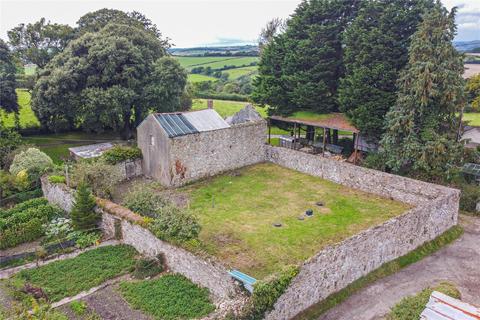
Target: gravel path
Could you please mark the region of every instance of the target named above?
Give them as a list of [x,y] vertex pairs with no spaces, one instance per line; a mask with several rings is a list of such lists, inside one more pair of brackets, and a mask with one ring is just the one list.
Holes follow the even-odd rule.
[[465,229],[464,235],[448,246],[412,265],[390,276],[373,283],[350,297],[343,303],[325,313],[317,320],[374,320],[383,319],[384,315],[388,313],[391,307],[404,297],[415,294],[427,287],[432,286],[443,280],[447,280],[456,284],[462,295],[462,300],[471,304],[480,305],[480,218],[461,216],[460,223]]

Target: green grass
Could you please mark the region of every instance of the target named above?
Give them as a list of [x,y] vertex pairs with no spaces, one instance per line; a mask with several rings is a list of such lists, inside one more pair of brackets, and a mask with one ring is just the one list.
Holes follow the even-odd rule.
[[346,300],[349,297],[368,285],[373,283],[378,280],[393,274],[435,252],[459,238],[463,233],[463,228],[459,226],[454,226],[435,239],[420,246],[418,248],[403,256],[382,265],[382,266],[357,280],[353,282],[345,288],[331,295],[324,300],[313,306],[295,317],[294,320],[311,320],[318,319],[323,313]]
[[[383,222],[404,212],[409,207],[404,204],[355,190],[318,178],[272,164],[265,163],[240,169],[234,174],[226,174],[195,183],[182,189],[190,196],[190,208],[198,217],[202,226],[200,237],[208,252],[216,256],[228,266],[233,267],[260,279],[281,269],[285,265],[298,265],[326,246],[343,240],[365,229]],[[314,216],[303,220],[296,219],[308,209],[314,209]],[[315,206],[318,201],[325,202],[325,207]],[[278,221],[283,226],[279,228],[271,226]]]
[[115,133],[106,133],[100,134],[80,132],[70,132],[68,133],[49,134],[41,135],[27,136],[23,138],[23,142],[34,145],[51,157],[54,162],[58,164],[63,162],[63,159],[68,158],[69,154],[68,148],[72,147],[98,143],[120,139]]
[[[31,95],[27,90],[21,89],[16,89],[17,94],[18,98],[19,108],[19,115],[20,127],[23,128],[34,127],[38,127],[40,124],[34,113],[31,108],[30,104],[31,100]],[[15,127],[15,117],[14,113],[6,114],[2,112],[0,114],[6,127]]]
[[247,65],[253,62],[257,62],[259,57],[198,57],[176,56],[182,66],[188,70],[189,70],[195,67],[209,67],[213,69],[218,69],[223,68],[225,65],[232,66],[230,65],[237,66]]
[[420,319],[420,316],[429,300],[430,297],[433,291],[437,291],[445,294],[451,297],[458,299],[460,298],[460,293],[453,283],[447,282],[443,282],[433,288],[428,288],[423,290],[419,293],[413,296],[409,296],[404,298],[392,308],[391,312],[387,315],[386,320],[403,320]]
[[136,250],[132,247],[125,245],[109,246],[102,247],[85,252],[74,258],[60,261],[56,261],[41,267],[20,272],[12,278],[12,284],[19,289],[27,282],[39,287],[43,288],[52,302],[61,300],[66,297],[73,296],[81,292],[101,284],[107,280],[129,272],[135,264],[135,260]]
[[248,66],[250,67],[246,67],[231,69],[223,71],[223,72],[228,74],[229,76],[228,80],[235,80],[242,76],[255,74],[257,72],[258,68],[257,66]]
[[206,76],[208,75],[198,74],[188,74],[188,81],[192,83],[202,82],[209,81],[217,81],[218,79],[214,77]]
[[463,121],[468,121],[468,125],[475,126],[480,126],[480,113],[464,113],[463,117]]
[[[213,104],[214,110],[216,110],[223,118],[234,115],[236,113],[246,106],[248,102],[231,101],[223,100],[213,100]],[[193,101],[192,110],[199,110],[207,108],[207,99],[194,99]],[[256,107],[256,109],[264,119],[267,115],[266,108]]]
[[120,289],[125,298],[135,309],[139,309],[151,315],[156,319],[161,320],[190,319],[203,317],[214,311],[215,307],[209,300],[209,291],[205,288],[201,288],[194,284],[182,275],[165,275],[158,279],[135,282],[124,282],[120,284]]

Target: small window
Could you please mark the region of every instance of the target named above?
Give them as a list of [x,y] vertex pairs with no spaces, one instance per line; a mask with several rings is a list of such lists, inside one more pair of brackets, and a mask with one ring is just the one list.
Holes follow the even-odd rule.
[[150,135],[150,146],[154,146],[155,144],[155,137],[152,135]]

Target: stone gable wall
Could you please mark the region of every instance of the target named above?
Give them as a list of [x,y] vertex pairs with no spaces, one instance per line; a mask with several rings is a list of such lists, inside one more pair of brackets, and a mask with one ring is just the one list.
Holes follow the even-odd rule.
[[459,191],[457,190],[364,168],[341,162],[284,148],[274,147],[266,147],[266,159],[276,164],[354,188],[414,205],[415,207],[401,215],[349,238],[338,244],[327,247],[305,262],[285,293],[278,299],[272,311],[265,317],[269,320],[289,319],[304,310],[386,263],[408,253],[427,241],[432,240],[453,226],[457,224],[459,197]]
[[228,128],[177,137],[170,140],[170,179],[169,186],[179,186],[195,180],[211,176],[230,170],[265,161],[266,122],[262,119],[261,121],[251,122],[235,125]]

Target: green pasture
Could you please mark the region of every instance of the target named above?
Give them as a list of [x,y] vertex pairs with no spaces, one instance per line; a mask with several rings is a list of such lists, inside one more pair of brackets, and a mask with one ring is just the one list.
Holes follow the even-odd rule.
[[[315,177],[269,163],[265,163],[244,168],[195,183],[180,189],[188,195],[190,208],[198,217],[202,226],[200,237],[208,251],[229,267],[238,269],[259,279],[282,269],[285,265],[301,263],[326,246],[336,243],[400,214],[408,209],[408,205],[356,190]],[[314,213],[312,217],[305,217],[304,212],[311,208]],[[316,202],[322,202],[323,206],[318,206]],[[274,227],[278,222],[282,227]]]
[[256,66],[250,66],[248,67],[244,67],[226,70],[222,72],[225,73],[229,75],[229,80],[234,80],[246,75],[251,75],[256,73],[258,69],[258,67]]
[[202,82],[209,81],[215,81],[219,80],[217,78],[201,74],[188,74],[188,81],[192,83]]
[[[16,89],[18,99],[19,107],[19,120],[21,128],[38,127],[40,124],[34,113],[31,108],[31,93],[24,89]],[[0,110],[0,117],[2,118],[3,122],[6,127],[15,127],[15,113],[5,113]]]
[[468,123],[469,125],[474,126],[480,126],[480,113],[464,113],[463,117],[463,121],[469,122]]
[[253,62],[257,62],[259,57],[189,57],[191,56],[185,57],[180,56],[176,57],[179,61],[181,65],[185,68],[189,70],[195,67],[209,67],[212,69],[218,69],[223,68],[225,65],[232,66],[230,65],[237,66],[247,65]]

